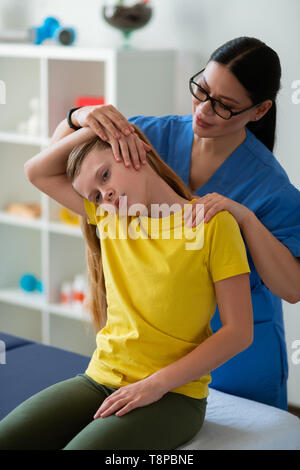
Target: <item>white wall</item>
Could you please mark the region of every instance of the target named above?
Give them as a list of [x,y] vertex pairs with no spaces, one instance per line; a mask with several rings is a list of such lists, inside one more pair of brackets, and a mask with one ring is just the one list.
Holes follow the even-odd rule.
[[[283,72],[282,85],[278,102],[279,110],[276,147],[274,153],[287,172],[293,184],[300,190],[300,162],[298,146],[300,123],[300,104],[292,104],[292,82],[300,79],[300,4],[299,0],[152,0],[152,4],[155,9],[152,21],[149,25],[132,35],[132,45],[137,47],[177,49],[181,54],[178,68],[177,87],[177,109],[179,114],[191,113],[191,105],[186,79],[207,63],[209,56],[218,46],[235,37],[244,36],[252,36],[260,39],[276,50],[280,58]],[[8,0],[0,0],[2,26],[19,29],[39,25],[46,16],[55,16],[66,26],[75,26],[78,34],[77,46],[91,46],[118,47],[121,43],[121,34],[105,23],[101,16],[100,11],[104,2],[99,0]],[[284,302],[287,344],[290,364],[289,401],[300,406],[300,365],[291,364],[291,356],[293,351],[291,347],[293,340],[300,340],[300,303],[293,305]]]

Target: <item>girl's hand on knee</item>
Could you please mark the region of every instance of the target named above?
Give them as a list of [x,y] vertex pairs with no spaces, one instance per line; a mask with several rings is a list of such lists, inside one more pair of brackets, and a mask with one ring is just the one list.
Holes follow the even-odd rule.
[[145,406],[157,401],[164,396],[167,392],[162,390],[155,381],[151,380],[150,377],[133,384],[125,386],[112,393],[109,397],[105,399],[100,407],[94,415],[94,419],[100,418],[104,418],[114,413],[117,417],[122,416],[135,408]]

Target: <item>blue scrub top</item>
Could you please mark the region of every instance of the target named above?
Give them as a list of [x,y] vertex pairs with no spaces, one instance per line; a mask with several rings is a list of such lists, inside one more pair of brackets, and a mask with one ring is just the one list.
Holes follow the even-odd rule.
[[[222,164],[207,182],[195,194],[201,197],[208,193],[216,192],[247,206],[271,233],[290,250],[294,256],[300,257],[300,193],[291,183],[285,171],[273,155],[261,141],[257,139],[253,133],[246,128],[246,139]],[[251,346],[210,373],[212,377],[211,387],[227,393],[243,397],[287,410],[287,388],[288,366],[282,307],[282,300],[271,292],[263,283],[255,268],[244,238],[250,270],[250,279],[254,320],[254,339]],[[189,179],[193,138],[192,115],[179,116],[169,115],[160,117],[138,116],[133,117],[128,120],[139,127],[147,137],[163,160],[179,175],[186,185],[189,186]],[[216,332],[222,326],[218,306],[211,323],[212,331]]]

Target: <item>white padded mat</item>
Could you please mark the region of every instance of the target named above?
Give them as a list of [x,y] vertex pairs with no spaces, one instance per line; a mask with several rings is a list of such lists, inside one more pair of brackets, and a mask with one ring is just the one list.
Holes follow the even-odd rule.
[[176,449],[179,450],[287,450],[300,450],[300,419],[296,416],[286,411],[257,402],[227,394],[214,389],[210,388],[210,394],[208,398],[205,421],[201,430],[189,441]]

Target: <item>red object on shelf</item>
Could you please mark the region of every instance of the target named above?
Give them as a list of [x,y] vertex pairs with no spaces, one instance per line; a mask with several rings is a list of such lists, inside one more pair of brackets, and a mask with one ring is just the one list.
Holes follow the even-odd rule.
[[78,301],[83,302],[85,298],[85,296],[83,292],[81,292],[73,291],[73,299],[74,301]]
[[105,104],[105,98],[102,96],[80,96],[76,98],[76,100],[75,107],[88,106],[94,105],[98,105]]

